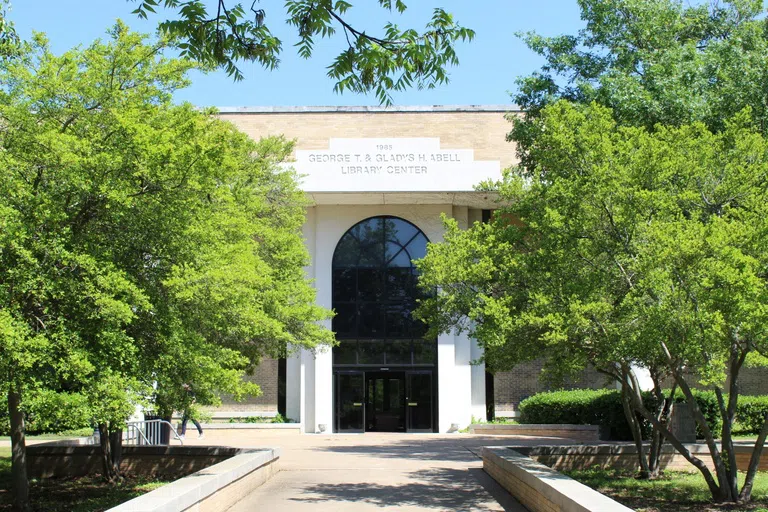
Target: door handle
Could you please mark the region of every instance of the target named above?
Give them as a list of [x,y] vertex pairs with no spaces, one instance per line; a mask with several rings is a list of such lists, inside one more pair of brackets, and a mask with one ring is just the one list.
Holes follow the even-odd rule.
[[352,404],[354,408],[355,407],[361,407],[363,404],[359,402],[356,402]]
[[410,402],[409,401],[408,406],[418,406],[418,403],[414,402]]

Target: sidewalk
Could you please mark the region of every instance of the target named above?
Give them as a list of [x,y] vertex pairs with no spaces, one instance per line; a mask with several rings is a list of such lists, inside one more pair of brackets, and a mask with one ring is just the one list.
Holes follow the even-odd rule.
[[[201,441],[189,435],[185,444],[218,444],[234,446],[280,446],[282,450],[280,473],[232,508],[229,512],[263,511],[350,511],[383,510],[414,511],[418,510],[475,511],[503,511],[522,512],[526,510],[482,470],[482,462],[478,456],[481,446],[507,444],[540,444],[543,439],[501,436],[483,436],[464,434],[404,434],[304,435],[266,434],[262,432],[224,431],[209,430]],[[556,443],[563,443],[562,439],[550,439]]]

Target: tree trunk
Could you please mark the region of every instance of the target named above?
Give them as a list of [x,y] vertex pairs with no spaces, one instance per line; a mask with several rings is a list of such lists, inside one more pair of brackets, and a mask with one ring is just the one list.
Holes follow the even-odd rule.
[[15,384],[11,381],[8,393],[8,406],[10,418],[11,432],[12,456],[12,487],[14,498],[14,509],[18,511],[26,511],[30,510],[29,496],[29,484],[27,474],[27,469],[24,416],[20,408],[21,399],[21,395]]
[[[654,393],[657,399],[658,403],[656,414],[656,418],[660,425],[666,428],[670,418],[674,401],[674,396],[676,389],[676,384],[673,384],[669,397],[665,397],[663,391],[661,381],[657,374],[653,374],[654,388]],[[664,438],[659,428],[653,426],[651,441],[651,445],[649,451],[649,461],[648,463],[651,479],[657,478],[660,474],[661,470],[661,453],[663,446]]]
[[111,483],[116,482],[119,478],[119,471],[117,466],[115,465],[111,447],[109,428],[107,423],[100,423],[98,427],[100,435],[100,443],[102,459],[102,468],[104,480]]
[[122,429],[114,431],[110,433],[110,443],[111,457],[112,463],[118,474],[119,474],[119,469],[122,457],[122,442],[123,438],[122,433]]
[[753,449],[744,483],[739,495],[739,501],[743,502],[747,502],[751,500],[751,494],[755,477],[759,464],[764,444],[768,435],[768,412],[765,416],[763,425]]
[[680,388],[692,410],[694,417],[704,436],[714,466],[717,483],[710,481],[712,477],[711,472],[705,467],[701,467],[693,461],[702,462],[697,458],[692,456],[688,450],[684,448],[678,439],[674,438],[677,444],[665,433],[665,437],[682,453],[678,445],[688,454],[687,459],[699,469],[706,480],[714,501],[719,502],[734,501],[738,498],[732,494],[727,474],[726,465],[715,442],[713,434],[699,406],[694,397],[690,387],[682,374],[681,370],[674,360],[665,343],[661,340],[660,344],[671,370],[676,383]]
[[699,470],[704,478],[713,497],[717,500],[721,495],[721,490],[715,481],[711,472],[703,461],[691,453],[669,429],[666,425],[661,424],[653,414],[635,397],[633,406],[638,413],[651,423],[652,426],[657,429],[672,446],[688,461]]
[[642,436],[642,431],[632,406],[633,400],[637,395],[632,388],[632,382],[627,372],[632,371],[627,367],[622,367],[622,392],[621,396],[623,409],[632,434],[633,440],[636,447],[641,478],[646,479],[650,478],[650,469],[645,454]]

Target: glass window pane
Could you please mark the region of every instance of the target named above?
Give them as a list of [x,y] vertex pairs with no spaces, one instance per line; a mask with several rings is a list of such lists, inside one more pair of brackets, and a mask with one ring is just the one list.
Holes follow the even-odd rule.
[[386,306],[386,336],[389,338],[410,338],[411,325],[412,321],[410,308],[401,303],[394,303]]
[[386,272],[386,298],[389,300],[405,299],[413,296],[415,281],[411,268],[388,268]]
[[408,326],[409,336],[415,338],[423,338],[427,331],[427,326],[422,320],[413,318],[411,314],[410,319]]
[[414,364],[435,364],[436,360],[436,343],[432,341],[414,340]]
[[360,268],[358,271],[358,295],[357,299],[360,301],[374,301],[378,302],[382,300],[384,295],[384,271],[380,268]]
[[411,340],[397,340],[389,343],[387,349],[386,364],[411,364]]
[[336,313],[332,321],[332,329],[336,334],[337,338],[345,338],[356,337],[357,332],[356,325],[356,303],[334,303],[334,309]]
[[360,304],[358,310],[358,338],[382,338],[384,335],[384,314],[380,304]]
[[424,258],[426,254],[427,241],[425,235],[419,234],[406,248],[410,255],[410,260],[420,259]]
[[360,250],[359,265],[366,267],[374,267],[383,265],[384,246],[383,218],[373,218],[361,223],[359,232],[360,240]]
[[408,250],[403,248],[401,245],[390,242],[387,245],[386,263],[388,267],[412,267],[411,259]]
[[387,240],[399,241],[402,245],[406,243],[419,231],[416,227],[410,223],[401,219],[391,218],[387,220],[386,228],[387,227]]
[[357,341],[341,341],[339,345],[333,348],[333,364],[357,364]]
[[358,346],[359,354],[359,364],[385,364],[385,356],[386,344],[380,340],[374,341],[360,341]]
[[342,267],[356,267],[358,263],[360,249],[358,240],[354,236],[349,233],[347,233],[339,242],[334,253],[333,264],[333,268]]
[[353,302],[356,301],[357,292],[356,289],[356,278],[357,270],[353,268],[337,268],[333,270],[333,301]]

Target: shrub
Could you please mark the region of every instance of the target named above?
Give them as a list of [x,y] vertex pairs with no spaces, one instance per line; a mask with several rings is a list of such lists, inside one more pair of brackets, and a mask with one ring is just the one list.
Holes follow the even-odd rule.
[[739,425],[740,429],[740,433],[751,434],[758,434],[764,422],[766,413],[768,413],[768,396],[740,396],[737,404],[736,421]]
[[[620,391],[613,389],[594,390],[581,389],[577,390],[545,392],[534,395],[522,401],[519,406],[521,423],[584,424],[599,425],[602,429],[601,435],[606,439],[615,440],[632,440],[632,435],[624,414]],[[721,431],[721,420],[715,394],[710,391],[693,390],[694,396],[707,422],[716,433]],[[653,411],[656,406],[656,398],[649,392],[644,392],[643,399],[646,407]],[[648,437],[651,431],[651,425],[639,416],[644,438]],[[686,399],[679,391],[675,396],[675,402],[682,403]],[[768,400],[760,403],[768,410]],[[700,431],[697,425],[697,437],[703,437]]]
[[[87,399],[83,394],[49,391],[41,391],[36,394],[28,396],[24,404],[26,428],[26,434],[33,435],[71,431],[79,431],[90,427],[90,409]],[[10,435],[10,423],[7,411],[0,414],[0,435]]]
[[[618,423],[627,428],[620,399],[620,392],[616,390],[593,390],[582,389],[569,391],[555,391],[536,394],[522,401],[519,406],[521,424],[591,424],[610,428]],[[616,420],[617,412],[620,416],[620,422]]]

